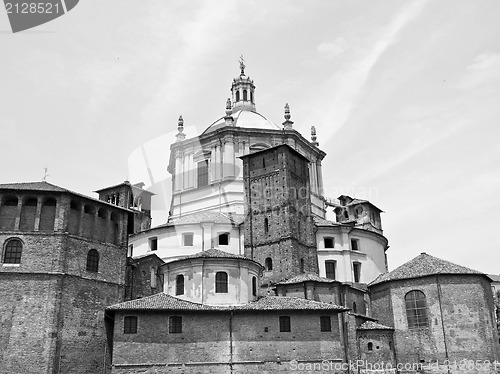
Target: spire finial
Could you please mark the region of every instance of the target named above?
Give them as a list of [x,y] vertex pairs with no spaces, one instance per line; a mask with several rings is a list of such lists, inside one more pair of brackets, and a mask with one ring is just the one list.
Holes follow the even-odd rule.
[[241,73],[241,75],[244,75],[244,70],[246,66],[245,65],[243,55],[240,55],[239,61]]
[[229,97],[226,102],[226,116],[224,117],[226,125],[232,125],[234,120],[232,116],[231,117],[232,111],[232,103]]
[[184,128],[183,123],[184,125],[184,121],[182,116],[181,114],[178,120],[178,134],[176,135],[177,141],[182,141],[184,140],[186,136],[183,132]]
[[312,144],[315,146],[319,146],[319,143],[317,141],[316,130],[315,126],[311,126],[311,136]]
[[289,119],[291,118],[290,109],[288,103],[286,103],[284,108],[285,114],[284,113],[285,122],[283,122],[283,125],[285,129],[291,129],[294,122]]

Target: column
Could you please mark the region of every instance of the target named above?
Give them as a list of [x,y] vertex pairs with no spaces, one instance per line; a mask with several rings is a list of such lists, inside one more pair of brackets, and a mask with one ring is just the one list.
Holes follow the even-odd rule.
[[224,179],[234,179],[235,175],[235,165],[234,142],[232,138],[232,137],[226,141],[224,148]]
[[179,152],[176,152],[175,161],[175,171],[174,176],[175,180],[174,187],[174,191],[176,192],[181,190],[181,181],[182,183],[181,176],[181,172],[182,168],[181,159]]

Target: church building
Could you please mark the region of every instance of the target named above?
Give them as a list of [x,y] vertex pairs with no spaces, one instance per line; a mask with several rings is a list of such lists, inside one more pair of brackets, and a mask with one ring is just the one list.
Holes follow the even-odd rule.
[[241,60],[239,75],[233,79],[224,115],[211,123],[196,137],[186,138],[182,115],[177,122],[178,133],[172,141],[168,171],[172,176],[172,198],[168,221],[152,227],[151,212],[155,200],[142,183],[125,182],[98,190],[98,200],[45,182],[0,184],[0,373],[84,374],[305,372],[310,373],[497,373],[494,363],[500,356],[490,277],[484,274],[424,253],[389,273],[387,262],[388,241],[382,232],[381,209],[369,201],[344,195],[335,198],[324,196],[322,163],[327,154],[320,149],[313,126],[310,142],[295,129],[287,103],[282,124],[276,124],[256,110],[256,87]]

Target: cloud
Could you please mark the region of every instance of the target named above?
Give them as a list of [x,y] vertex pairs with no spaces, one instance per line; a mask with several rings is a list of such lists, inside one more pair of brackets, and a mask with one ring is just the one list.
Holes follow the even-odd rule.
[[320,43],[317,47],[317,52],[325,54],[331,56],[337,56],[343,53],[348,47],[348,43],[346,39],[342,37],[337,37],[334,42],[324,42]]
[[[331,136],[337,131],[346,123],[357,103],[361,98],[363,94],[365,85],[369,78],[372,70],[380,58],[390,45],[396,42],[401,31],[409,22],[418,16],[428,0],[422,0],[406,4],[403,8],[384,29],[377,37],[376,41],[371,44],[368,48],[359,47],[353,54],[352,58],[347,60],[343,68],[337,70],[335,74],[329,79],[326,87],[330,90],[334,86],[336,89],[334,94],[327,97],[329,102],[327,107],[331,108],[330,112],[330,118],[326,118],[321,128]],[[318,46],[318,52],[340,53],[341,49],[344,44],[338,39],[332,44],[323,43]],[[336,125],[332,132],[331,122]],[[325,107],[324,101],[321,101],[321,107]]]
[[500,53],[496,52],[487,51],[476,56],[471,64],[466,67],[466,73],[458,84],[456,88],[467,90],[479,87],[479,86],[488,85],[488,87],[493,88],[492,82],[496,81],[500,79]]

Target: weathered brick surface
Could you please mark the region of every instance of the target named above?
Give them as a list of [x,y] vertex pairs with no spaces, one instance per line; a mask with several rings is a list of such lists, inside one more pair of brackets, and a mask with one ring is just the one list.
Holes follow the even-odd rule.
[[[3,262],[6,241],[13,238],[19,239],[23,245],[20,264],[0,264],[0,373],[69,373],[80,374],[103,373],[110,370],[110,359],[104,322],[104,307],[123,300],[126,262],[126,234],[127,212],[77,195],[69,194],[16,191],[18,206],[0,205],[0,219],[5,223],[0,234],[1,257]],[[99,252],[98,272],[87,271],[87,254],[91,248]],[[108,232],[113,225],[117,234],[116,238],[105,238],[101,233]],[[103,217],[96,216],[99,208],[107,209]],[[94,215],[83,211],[84,204]],[[71,210],[70,202],[77,208]],[[0,202],[6,201],[2,197],[0,192]],[[32,198],[38,202],[35,207]],[[117,241],[123,245],[114,245]]]
[[[389,284],[382,284],[372,287],[372,305],[374,317],[379,319],[381,323],[391,325],[392,319],[395,327],[395,346],[398,362],[403,363],[424,363],[428,364],[436,361],[443,362],[447,359],[457,363],[463,360],[493,361],[498,359],[498,341],[496,329],[494,328],[493,303],[489,281],[481,275],[440,275],[416,279],[400,281],[394,281]],[[429,322],[429,328],[413,329],[408,328],[404,296],[411,290],[420,290],[426,295],[427,311]],[[479,370],[469,369],[469,373],[481,372]]]
[[[302,312],[294,311],[241,312],[236,312],[232,315],[228,312],[189,314],[191,313],[129,313],[120,311],[115,314],[113,373],[125,373],[166,372],[209,372],[224,373],[232,371],[240,373],[290,371],[290,361],[319,363],[325,360],[344,361],[344,343],[338,313],[315,311]],[[169,315],[181,315],[183,319],[183,334],[168,334],[168,319]],[[138,334],[123,334],[123,318],[128,315],[138,315]],[[320,332],[320,315],[330,315],[332,324],[332,332]],[[279,332],[279,317],[283,315],[291,317],[291,332]]]
[[249,155],[244,158],[244,176],[246,207],[247,212],[244,225],[245,233],[245,254],[264,265],[267,257],[271,258],[273,262],[273,269],[265,272],[262,279],[262,285],[290,278],[302,272],[318,274],[318,267],[316,245],[315,227],[311,215],[311,204],[307,160],[288,147],[282,146]]

